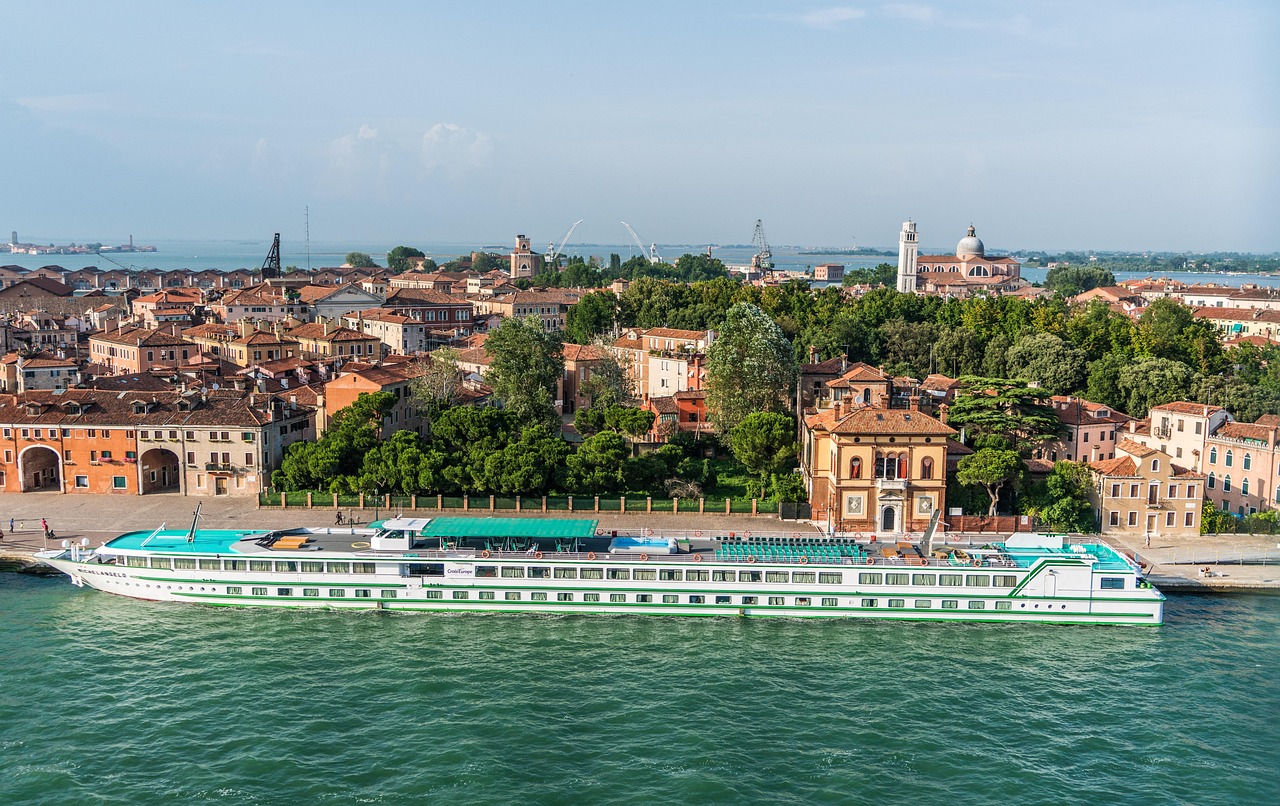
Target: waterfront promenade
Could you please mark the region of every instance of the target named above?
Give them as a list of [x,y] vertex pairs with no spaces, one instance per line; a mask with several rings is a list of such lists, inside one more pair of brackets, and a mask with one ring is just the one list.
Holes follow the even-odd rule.
[[[195,498],[176,495],[124,496],[77,496],[30,494],[0,494],[0,527],[5,533],[0,545],[0,566],[30,564],[30,555],[46,546],[39,521],[47,519],[58,540],[87,538],[94,547],[128,530],[157,528],[163,522],[171,529],[189,526],[195,506],[202,502],[201,528],[278,528],[332,525],[335,515],[333,509],[258,508],[253,498]],[[1148,578],[1170,592],[1280,590],[1280,536],[1216,536],[1176,539],[1156,538],[1148,549],[1141,538],[1107,538],[1111,544],[1140,558],[1147,566]],[[818,531],[809,525],[765,516],[684,513],[516,513],[505,511],[496,515],[534,518],[567,517],[595,518],[603,530],[630,530],[648,528],[677,537],[695,538],[735,532],[786,532],[809,534]],[[358,522],[396,515],[397,511],[371,507],[353,512]],[[989,535],[952,535],[953,542],[979,544],[990,539]],[[13,519],[16,530],[11,533],[8,520]],[[454,517],[463,513],[451,511],[442,514]],[[475,516],[487,516],[488,511],[475,511]],[[1207,566],[1210,575],[1200,574]]]

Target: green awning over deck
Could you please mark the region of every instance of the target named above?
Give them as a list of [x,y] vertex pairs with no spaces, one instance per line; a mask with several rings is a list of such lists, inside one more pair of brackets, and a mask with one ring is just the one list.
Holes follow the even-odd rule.
[[597,524],[595,519],[564,519],[473,517],[433,517],[430,522],[419,534],[424,537],[458,537],[552,539],[570,539],[594,536]]

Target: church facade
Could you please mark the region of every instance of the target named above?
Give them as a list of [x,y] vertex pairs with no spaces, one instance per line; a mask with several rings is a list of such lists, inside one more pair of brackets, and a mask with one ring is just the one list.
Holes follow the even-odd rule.
[[986,257],[984,244],[976,235],[975,227],[970,225],[964,238],[959,241],[953,255],[918,255],[916,223],[908,220],[903,226],[899,241],[898,290],[902,292],[963,298],[982,293],[990,294],[1015,292],[1030,285],[1020,277],[1021,263],[1010,257]]

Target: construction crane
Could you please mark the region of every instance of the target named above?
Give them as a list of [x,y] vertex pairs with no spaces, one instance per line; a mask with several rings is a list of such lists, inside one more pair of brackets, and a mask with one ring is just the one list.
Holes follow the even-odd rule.
[[553,249],[551,244],[548,245],[548,254],[545,262],[552,267],[558,267],[558,260],[562,253],[569,239],[577,228],[584,221],[580,219],[573,223],[563,238],[558,247]]
[[770,275],[774,267],[771,250],[764,232],[762,220],[758,219],[755,224],[752,245],[756,247],[756,253],[752,258],[752,267],[759,270],[764,276]]
[[663,262],[656,248],[656,243],[651,243],[647,249],[634,229],[624,221],[622,224],[641,251],[641,255],[646,255],[652,264],[657,264]]

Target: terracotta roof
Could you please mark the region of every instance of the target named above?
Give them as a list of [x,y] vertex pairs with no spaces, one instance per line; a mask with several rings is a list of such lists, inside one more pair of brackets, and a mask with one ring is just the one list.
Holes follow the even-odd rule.
[[1121,456],[1113,459],[1097,461],[1089,463],[1090,467],[1103,476],[1134,477],[1138,476],[1137,467],[1132,458],[1125,456]]
[[[23,424],[97,425],[131,427],[148,425],[252,427],[261,426],[273,420],[264,407],[269,398],[263,395],[224,389],[207,391],[207,399],[193,392],[163,391],[120,391],[93,389],[67,389],[69,390],[28,392],[22,395],[0,395],[0,422]],[[148,408],[145,413],[134,414],[134,402],[143,403]],[[180,411],[178,405],[181,399],[193,408],[189,411]],[[77,413],[72,404],[84,405],[83,413]],[[37,404],[36,412],[28,411],[28,403]]]
[[244,337],[238,338],[231,343],[235,344],[248,346],[281,344],[291,340],[286,337],[283,338],[276,335],[273,331],[263,330],[257,330],[252,333]]
[[673,396],[664,396],[662,397],[651,397],[648,402],[656,413],[661,414],[678,414],[679,408]]
[[563,357],[566,362],[571,361],[591,361],[604,359],[608,356],[603,349],[594,345],[581,345],[569,343],[563,344]]
[[1158,410],[1187,415],[1204,416],[1208,416],[1223,410],[1220,406],[1207,405],[1196,403],[1178,401],[1152,407],[1152,411]]
[[1270,414],[1265,414],[1260,416],[1256,419],[1254,424],[1269,427],[1275,427],[1280,426],[1280,415]]
[[[1087,426],[1096,423],[1111,423],[1121,425],[1128,422],[1133,418],[1108,406],[1066,396],[1052,396],[1051,400],[1054,411],[1060,422],[1069,425]],[[1102,411],[1108,412],[1105,416],[1096,416]]]
[[57,296],[72,296],[74,292],[73,288],[66,284],[50,278],[37,276],[32,276],[21,280],[8,288],[3,290],[8,291],[14,288],[20,288],[24,283],[38,289]]
[[389,310],[378,308],[361,311],[357,314],[347,314],[346,319],[358,319],[404,325],[407,324],[422,324],[408,316],[395,313]]
[[1055,463],[1052,460],[1032,458],[1024,460],[1029,472],[1033,474],[1047,474],[1052,472]]
[[890,376],[878,369],[863,362],[856,362],[848,366],[848,370],[837,379],[827,385],[831,388],[844,388],[855,382],[863,383],[868,382],[882,382],[891,380]]
[[425,304],[432,304],[465,305],[470,303],[465,300],[434,289],[402,288],[396,288],[389,292],[382,307],[389,308],[407,306],[419,306]]
[[477,364],[485,366],[489,365],[492,359],[483,347],[459,350],[457,354],[457,362],[462,363]]
[[944,392],[959,388],[960,385],[958,379],[940,374],[931,374],[926,377],[920,386],[922,391],[940,391]]
[[326,325],[319,322],[313,322],[298,326],[289,331],[288,336],[293,339],[305,339],[330,342],[343,341],[365,341],[375,338],[368,335],[343,326]]
[[707,334],[703,331],[697,331],[660,327],[656,328],[652,328],[644,332],[645,337],[667,338],[693,340],[705,339]]
[[1256,423],[1229,422],[1222,425],[1210,438],[1219,436],[1228,438],[1257,440],[1269,445],[1271,441],[1272,427]]
[[810,428],[819,429],[838,434],[889,434],[952,436],[958,432],[923,412],[906,409],[887,409],[868,406],[854,408],[841,415],[841,407],[836,406],[807,417],[806,422]]
[[1202,479],[1206,478],[1205,474],[1193,471],[1189,469],[1171,463],[1172,475],[1177,478],[1197,478]]
[[810,375],[838,375],[849,367],[847,357],[842,355],[815,363],[801,365],[800,370],[801,374]]
[[104,341],[110,343],[134,346],[150,346],[157,347],[182,345],[188,343],[179,335],[175,335],[167,330],[152,330],[145,328],[127,326],[123,328],[104,331],[90,335],[90,340]]
[[1120,440],[1116,445],[1116,450],[1121,451],[1139,458],[1144,458],[1159,452],[1155,449],[1150,447],[1126,438]]

